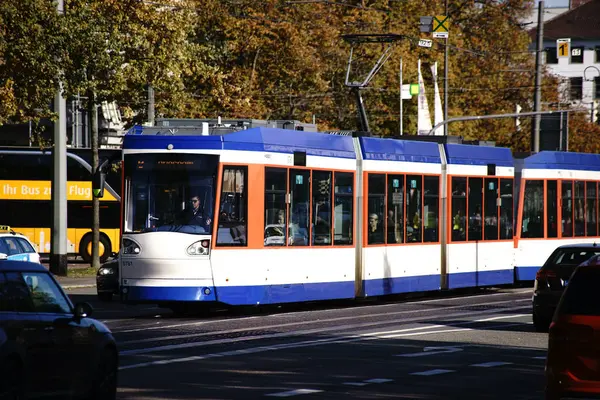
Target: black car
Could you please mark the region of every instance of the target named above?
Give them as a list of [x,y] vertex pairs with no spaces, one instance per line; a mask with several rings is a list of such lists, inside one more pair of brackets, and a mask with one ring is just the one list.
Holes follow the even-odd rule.
[[114,295],[119,295],[119,268],[118,259],[116,258],[105,263],[98,269],[96,278],[97,294],[100,301],[111,301]]
[[595,243],[592,244],[577,244],[560,246],[552,253],[540,270],[538,270],[534,284],[533,296],[532,300],[533,306],[532,316],[535,329],[540,332],[547,332],[558,303],[564,290],[567,285],[570,278],[577,266],[586,261],[596,254],[600,254],[600,247]]
[[88,303],[79,303],[74,306],[53,276],[40,264],[31,262],[0,259],[0,398],[20,399],[50,396],[65,399],[80,397],[107,400],[116,398],[118,367],[118,354],[115,340],[108,328],[99,321],[89,318],[92,308]]

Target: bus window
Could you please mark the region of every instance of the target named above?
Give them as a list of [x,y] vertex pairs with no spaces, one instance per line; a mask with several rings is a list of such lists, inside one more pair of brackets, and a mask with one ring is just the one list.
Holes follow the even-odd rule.
[[466,205],[467,203],[466,198],[467,178],[459,177],[453,177],[452,180],[452,235],[452,241],[466,241]]
[[404,175],[390,175],[388,177],[388,205],[386,226],[387,232],[387,244],[404,243],[404,195],[405,179]]
[[521,233],[521,238],[543,238],[544,236],[543,226],[544,204],[544,182],[541,180],[526,180],[525,185],[524,202],[523,211]]
[[424,228],[424,235],[423,242],[438,242],[439,238],[438,232],[439,220],[438,214],[439,212],[439,177],[435,176],[424,176],[424,212],[423,210],[424,220],[423,224]]
[[498,194],[499,190],[498,187],[498,178],[485,178],[484,183],[484,240],[498,240]]
[[597,190],[597,182],[586,182],[586,236],[598,236],[597,225],[597,209],[598,205]]
[[332,171],[313,171],[312,188],[312,245],[332,245],[331,233],[332,211],[331,213],[332,175]]
[[562,237],[573,237],[573,181],[562,181],[561,189],[562,201],[562,219],[561,223],[562,229]]
[[247,246],[247,194],[248,190],[247,185],[247,167],[224,167],[221,187],[221,194],[219,210],[219,216],[217,236],[217,246]]
[[384,244],[384,234],[385,200],[385,175],[381,174],[369,174],[368,179],[368,197],[367,234],[368,244]]
[[574,207],[574,219],[575,223],[574,228],[574,232],[576,237],[580,237],[585,236],[585,182],[581,181],[576,181],[574,185],[575,190]]
[[478,241],[483,239],[482,234],[482,213],[483,195],[482,191],[483,187],[483,178],[469,178],[468,181],[469,192],[468,197],[468,232],[467,241]]
[[558,210],[557,203],[557,180],[549,180],[546,182],[547,188],[546,199],[547,221],[547,238],[556,238],[558,233],[557,227],[558,227],[557,220],[558,222],[557,211]]
[[285,229],[287,217],[287,206],[286,202],[287,184],[287,169],[281,168],[265,168],[265,218],[264,241],[264,246],[285,246],[287,239],[287,230]]
[[500,196],[501,200],[500,209],[500,239],[513,239],[513,217],[514,213],[513,209],[514,205],[513,196],[513,179],[500,179]]
[[334,195],[335,212],[334,217],[334,244],[339,245],[349,245],[353,244],[353,199],[354,173],[334,172],[334,178],[335,182]]

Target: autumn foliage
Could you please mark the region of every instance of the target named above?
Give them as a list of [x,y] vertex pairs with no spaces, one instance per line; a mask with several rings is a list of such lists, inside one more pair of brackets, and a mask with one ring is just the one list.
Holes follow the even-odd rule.
[[[59,16],[49,0],[5,0],[0,7],[0,122],[29,120],[52,114],[50,108],[58,76],[63,81],[66,96],[94,91],[99,100],[116,100],[131,124],[146,120],[146,86],[151,83],[155,90],[157,116],[187,118],[227,117],[238,118],[316,120],[320,129],[358,129],[356,101],[344,84],[350,47],[342,35],[357,33],[393,33],[403,36],[394,46],[394,52],[371,82],[364,95],[371,130],[378,135],[397,135],[399,130],[400,94],[399,68],[402,59],[404,84],[417,82],[417,60],[421,60],[431,110],[433,115],[433,88],[430,66],[437,61],[440,89],[444,87],[444,39],[434,39],[433,48],[418,47],[419,38],[432,39],[431,35],[419,31],[420,16],[444,15],[443,3],[418,0],[356,0],[317,2],[274,0],[163,0],[155,2],[132,0],[65,0],[65,15]],[[530,40],[525,28],[534,0],[449,0],[448,117],[512,113],[518,104],[524,112],[533,108],[535,54],[529,50]],[[529,150],[530,121],[523,117],[521,129],[517,130],[514,118],[450,124],[449,133],[471,139],[492,140],[516,150]],[[354,48],[351,81],[363,80],[384,50],[386,44],[361,44]],[[594,128],[586,127],[574,116],[571,120],[571,149],[595,150]],[[404,134],[415,134],[417,100],[403,101]],[[546,74],[543,81],[543,100],[544,104],[557,102],[556,79]]]

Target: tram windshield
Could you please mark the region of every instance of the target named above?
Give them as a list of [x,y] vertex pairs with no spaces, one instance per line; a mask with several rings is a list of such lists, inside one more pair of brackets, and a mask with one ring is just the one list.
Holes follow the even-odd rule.
[[124,232],[133,233],[156,231],[165,231],[195,234],[206,234],[212,231],[218,161],[218,156],[197,154],[178,154],[152,153],[154,154],[125,155],[124,161],[125,165]]

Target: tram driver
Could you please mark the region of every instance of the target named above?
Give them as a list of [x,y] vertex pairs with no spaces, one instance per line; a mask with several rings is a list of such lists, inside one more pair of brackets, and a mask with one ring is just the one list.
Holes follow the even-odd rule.
[[190,200],[191,208],[186,208],[183,213],[181,220],[183,225],[198,225],[203,227],[208,230],[212,221],[210,217],[202,205],[201,205],[199,196],[192,196]]

